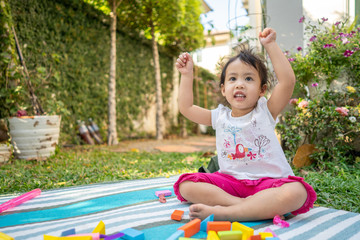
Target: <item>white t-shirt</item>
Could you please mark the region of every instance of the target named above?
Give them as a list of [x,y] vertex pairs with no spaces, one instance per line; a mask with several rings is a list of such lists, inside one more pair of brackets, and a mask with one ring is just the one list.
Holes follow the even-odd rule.
[[287,160],[274,132],[276,123],[271,114],[267,106],[267,101],[265,97],[261,97],[258,101],[257,106],[249,113],[241,117],[231,117],[231,109],[220,104],[217,108],[211,111],[212,126],[216,131],[216,145],[218,154],[219,172],[231,175],[239,179],[246,179],[255,180],[263,177],[280,178],[287,177],[294,174]]

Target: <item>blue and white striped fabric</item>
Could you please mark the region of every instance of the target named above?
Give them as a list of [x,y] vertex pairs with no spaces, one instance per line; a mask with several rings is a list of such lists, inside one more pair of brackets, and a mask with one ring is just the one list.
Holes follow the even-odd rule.
[[[144,231],[146,240],[154,239],[159,240],[165,239],[178,229],[177,228],[189,221],[188,214],[189,205],[180,203],[174,196],[168,197],[166,203],[160,203],[155,195],[155,191],[162,190],[173,190],[172,186],[179,176],[167,178],[158,178],[89,185],[48,191],[43,191],[41,195],[21,205],[0,214],[0,231],[18,240],[27,239],[43,239],[43,235],[60,236],[63,231],[75,228],[77,233],[91,233],[101,220],[105,223],[107,234],[113,234],[129,227]],[[360,214],[326,208],[318,206],[307,213],[287,219],[290,224],[290,228],[283,228],[273,225],[271,221],[246,222],[242,224],[255,228],[255,233],[264,231],[268,227],[276,233],[280,239],[360,239]],[[170,219],[171,214],[176,209],[185,211],[183,220],[179,222]],[[0,204],[9,200],[16,196],[2,196],[0,200]],[[206,238],[206,233],[200,232],[193,237]]]

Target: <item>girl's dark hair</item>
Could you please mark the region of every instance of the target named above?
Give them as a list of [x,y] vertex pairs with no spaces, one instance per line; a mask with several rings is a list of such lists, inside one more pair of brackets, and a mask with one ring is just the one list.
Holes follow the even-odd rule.
[[263,57],[259,55],[254,53],[253,51],[254,50],[249,48],[244,45],[243,45],[239,47],[239,53],[235,56],[229,59],[222,69],[219,86],[221,87],[225,82],[226,72],[228,65],[238,59],[243,62],[255,68],[258,72],[261,82],[261,87],[268,84],[269,80],[268,79],[268,70],[264,62],[265,62],[264,58]]

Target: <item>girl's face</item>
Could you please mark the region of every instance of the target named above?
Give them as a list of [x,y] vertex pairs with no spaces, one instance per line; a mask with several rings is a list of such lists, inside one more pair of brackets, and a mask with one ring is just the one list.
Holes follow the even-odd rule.
[[225,79],[224,83],[221,87],[222,94],[226,99],[231,106],[232,110],[232,117],[238,117],[243,116],[252,111],[255,107],[257,102],[260,97],[264,96],[266,89],[266,84],[261,88],[261,81],[258,73],[256,69],[250,65],[244,63],[238,59],[229,64],[226,70],[225,75]]

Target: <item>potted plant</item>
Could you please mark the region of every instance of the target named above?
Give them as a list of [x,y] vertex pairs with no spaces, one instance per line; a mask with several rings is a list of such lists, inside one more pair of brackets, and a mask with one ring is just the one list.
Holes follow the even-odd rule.
[[[0,60],[0,65],[4,78],[0,78],[1,89],[0,92],[0,99],[4,108],[1,109],[1,117],[7,119],[9,124],[9,133],[14,152],[15,157],[22,159],[45,159],[55,152],[55,148],[58,143],[60,128],[61,116],[56,114],[62,102],[55,99],[47,102],[51,109],[46,113],[42,108],[39,100],[36,96],[30,80],[30,75],[26,67],[16,35],[15,30],[11,25],[11,18],[5,20],[10,24],[6,24],[1,37],[1,47],[6,50],[1,53]],[[43,67],[38,67],[31,76],[32,79],[41,78],[48,78],[51,74]],[[62,106],[61,110],[66,111]],[[31,101],[28,101],[29,97]]]

